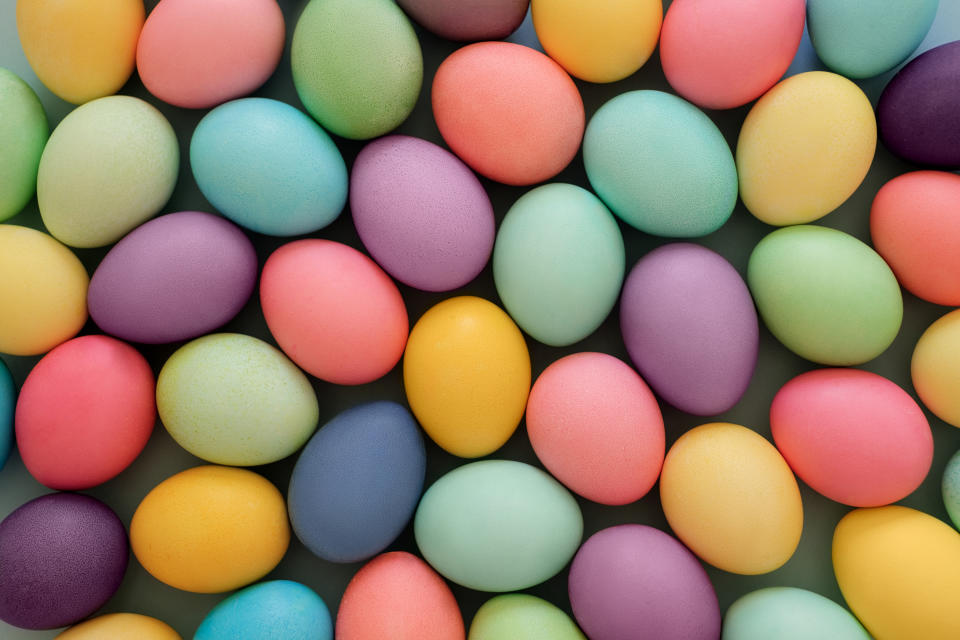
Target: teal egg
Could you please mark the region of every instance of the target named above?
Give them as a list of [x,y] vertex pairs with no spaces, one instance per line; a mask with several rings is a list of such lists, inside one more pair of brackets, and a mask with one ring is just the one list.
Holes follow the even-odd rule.
[[13,445],[14,435],[14,415],[16,400],[16,389],[11,375],[6,365],[0,359],[0,470],[6,462]]
[[723,625],[722,640],[802,640],[820,639],[841,640],[872,640],[870,636],[854,616],[841,606],[831,600],[808,590],[790,587],[770,587],[751,592],[736,600],[727,611]]
[[945,506],[949,516],[956,527],[960,529],[960,450],[951,457],[945,468],[942,479],[942,493]]
[[194,636],[194,640],[235,640],[248,638],[260,640],[333,640],[333,629],[330,614],[324,601],[312,590],[303,584],[286,580],[274,580],[253,585],[239,591],[217,604],[202,621]]
[[556,606],[540,598],[526,594],[505,594],[493,598],[484,603],[476,613],[471,624],[467,640],[587,640],[584,635],[570,617]]
[[49,129],[46,115],[38,97],[30,87],[11,71],[0,67],[0,222],[20,213],[35,193],[39,163],[44,146],[49,136]]

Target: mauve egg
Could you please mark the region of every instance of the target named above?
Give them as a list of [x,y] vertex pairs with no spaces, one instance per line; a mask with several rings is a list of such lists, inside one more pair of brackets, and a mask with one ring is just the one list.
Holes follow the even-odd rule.
[[530,0],[458,0],[454,2],[447,0],[397,0],[397,4],[411,17],[429,31],[443,38],[458,41],[502,40],[519,27],[527,12]]

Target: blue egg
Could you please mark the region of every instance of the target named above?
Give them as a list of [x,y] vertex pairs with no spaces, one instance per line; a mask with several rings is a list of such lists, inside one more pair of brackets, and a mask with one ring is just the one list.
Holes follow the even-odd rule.
[[202,621],[194,636],[194,640],[240,640],[247,639],[268,640],[333,640],[333,628],[328,608],[322,599],[307,586],[289,580],[274,580],[253,585],[239,591],[217,604]]
[[12,447],[14,430],[14,412],[16,400],[16,389],[11,375],[4,362],[0,359],[0,468],[1,470],[8,457]]

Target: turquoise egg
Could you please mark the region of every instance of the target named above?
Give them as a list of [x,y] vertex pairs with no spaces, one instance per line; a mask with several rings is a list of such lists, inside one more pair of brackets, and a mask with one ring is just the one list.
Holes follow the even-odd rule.
[[194,640],[236,640],[242,638],[256,638],[260,640],[333,640],[333,629],[330,614],[324,601],[312,590],[303,584],[286,580],[274,580],[253,585],[239,591],[217,604],[202,621],[194,636]]
[[14,413],[16,401],[16,389],[11,375],[4,362],[0,359],[0,470],[6,462],[13,445],[14,433]]
[[945,468],[942,479],[942,493],[945,506],[949,516],[956,527],[960,529],[960,450],[951,457]]
[[36,189],[37,173],[42,152],[49,135],[47,118],[38,97],[30,87],[11,71],[0,67],[0,222],[19,213],[34,195]]
[[751,592],[741,597],[731,605],[724,618],[722,640],[802,640],[819,639],[842,640],[871,640],[870,636],[853,615],[837,603],[811,591],[790,587],[770,587]]

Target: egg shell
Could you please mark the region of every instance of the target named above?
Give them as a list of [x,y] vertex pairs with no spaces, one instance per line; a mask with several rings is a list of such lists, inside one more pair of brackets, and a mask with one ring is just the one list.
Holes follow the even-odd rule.
[[526,594],[507,594],[494,597],[486,602],[477,610],[470,627],[468,640],[587,640],[573,621],[560,609],[546,600]]
[[355,562],[367,559],[381,552],[397,538],[412,517],[423,490],[426,466],[424,443],[417,424],[406,408],[393,402],[373,402],[359,405],[340,413],[319,430],[302,452],[293,471],[287,496],[290,518],[295,535],[315,554],[331,562]]
[[90,615],[108,601],[119,588],[129,560],[127,538],[122,522],[107,505],[89,496],[66,493],[53,493],[31,500],[8,515],[0,525],[0,611],[0,620],[17,627],[36,630],[57,628],[77,622]]
[[525,18],[530,0],[459,0],[453,3],[446,0],[397,0],[397,4],[414,20],[426,29],[436,35],[453,41],[475,41],[498,40],[505,38],[518,28]]
[[768,587],[751,592],[737,599],[727,611],[724,618],[722,640],[768,640],[773,637],[782,640],[808,640],[812,638],[829,638],[833,640],[871,640],[870,636],[856,619],[845,609],[833,601],[811,591],[792,587]]
[[134,69],[136,47],[144,21],[145,10],[143,0],[19,0],[16,9],[17,31],[24,54],[33,70],[44,85],[60,98],[76,105],[116,93],[126,83]]
[[697,237],[713,232],[728,220],[737,201],[737,171],[732,154],[721,132],[710,118],[693,105],[671,94],[650,90],[639,90],[620,94],[600,107],[589,121],[583,141],[583,159],[590,185],[615,214],[633,227],[653,235],[671,237]]
[[775,3],[764,0],[673,0],[666,14],[660,36],[660,57],[664,74],[671,87],[686,99],[704,108],[715,109],[728,109],[741,106],[759,97],[780,80],[790,65],[798,49],[804,31],[804,0],[781,0]]
[[955,310],[944,315],[928,327],[920,337],[914,349],[911,361],[911,375],[914,388],[921,401],[932,413],[945,422],[956,427],[960,427],[960,396],[957,382],[960,378],[960,310]]
[[162,0],[152,10],[144,25],[137,44],[136,57],[138,74],[148,91],[158,98],[176,106],[188,108],[206,108],[252,93],[267,81],[278,65],[284,47],[285,28],[282,10],[274,0]]
[[333,627],[330,614],[324,601],[310,588],[300,583],[287,580],[274,580],[253,585],[235,593],[217,604],[205,617],[196,631],[193,640],[231,640],[254,637],[260,640],[333,640]]
[[524,463],[506,460],[485,460],[460,466],[441,477],[425,493],[416,512],[414,530],[417,544],[424,558],[440,573],[453,582],[478,591],[506,592],[525,589],[541,583],[557,574],[569,561],[579,546],[583,530],[583,519],[577,502],[558,482],[542,470]]
[[431,94],[433,115],[442,137],[453,152],[478,173],[495,181],[516,186],[530,185],[547,180],[562,171],[576,155],[584,133],[584,106],[577,87],[561,66],[539,51],[517,44],[505,42],[480,42],[458,49],[441,63],[434,77]]
[[834,572],[846,603],[875,638],[922,638],[932,640],[945,640],[960,637],[960,619],[955,615],[960,598],[960,533],[932,516],[903,506],[887,506],[878,508],[853,510],[841,519],[834,532],[832,551]]
[[136,509],[130,525],[130,539],[133,552],[139,562],[153,577],[174,588],[199,593],[218,593],[240,588],[258,580],[275,568],[286,552],[290,537],[283,496],[268,480],[248,470],[221,466],[202,466],[188,469],[166,479],[149,492]]
[[0,122],[0,222],[21,212],[35,193],[38,167],[42,151],[49,135],[49,127],[43,107],[34,91],[14,73],[0,66],[0,113],[4,114]]
[[311,375],[335,384],[354,385],[367,383],[386,375],[402,357],[408,334],[409,321],[403,299],[393,281],[367,256],[346,245],[327,240],[309,239],[285,244],[271,254],[263,268],[260,285],[260,301],[269,330],[280,347],[290,358]]
[[621,331],[629,355],[643,377],[663,399],[683,411],[697,415],[713,415],[729,410],[740,400],[751,380],[757,361],[759,334],[757,315],[745,283],[733,266],[717,253],[695,244],[677,243],[659,247],[640,259],[631,271],[624,286],[620,308]]
[[380,555],[362,567],[351,580],[344,593],[337,613],[335,635],[338,640],[380,640],[387,637],[393,640],[464,640],[464,625],[458,605],[446,583],[424,562],[410,553],[398,551]]
[[903,302],[899,286],[891,269],[874,250],[856,238],[835,229],[810,225],[780,228],[762,239],[751,253],[747,270],[747,282],[765,325],[778,340],[797,355],[817,363],[835,366],[847,366],[865,363],[881,354],[892,343],[900,328],[903,312]]
[[716,594],[704,569],[690,551],[668,534],[652,527],[636,524],[624,524],[603,529],[589,538],[577,553],[570,568],[569,595],[574,615],[591,640],[618,640],[626,638],[637,640],[714,640],[719,637],[721,618]]
[[687,431],[675,442],[666,455],[660,481],[660,497],[666,519],[679,539],[705,562],[731,573],[755,575],[771,572],[786,563],[794,553],[801,535],[803,516],[800,492],[790,468],[775,447],[755,431],[739,425],[727,423],[710,423]]
[[526,428],[532,446],[538,458],[550,473],[577,494],[601,504],[618,505],[631,503],[646,495],[658,478],[662,466],[665,448],[664,422],[656,399],[641,377],[622,361],[605,353],[576,353],[555,361],[542,372],[531,389],[526,410]]
[[1,471],[12,449],[14,440],[14,418],[17,394],[17,390],[12,377],[5,363],[0,359],[0,469]]
[[339,216],[346,202],[348,186],[347,170],[339,150],[329,135],[303,112],[283,102],[264,98],[245,98],[221,105],[210,111],[197,126],[190,142],[190,161],[193,174],[202,193],[216,209],[234,222],[257,233],[278,236],[299,235],[316,231],[327,226]]
[[493,207],[485,190],[471,170],[449,151],[428,141],[408,136],[392,135],[371,142],[362,149],[353,163],[350,178],[350,199],[353,221],[364,247],[384,270],[407,285],[427,291],[447,291],[465,285],[476,277],[487,263],[493,247],[495,230]]
[[0,316],[0,353],[15,355],[36,355],[44,353],[77,334],[88,319],[86,301],[89,278],[83,265],[70,250],[45,233],[28,228],[12,225],[0,225],[0,272],[9,276],[0,279],[0,306],[4,311]]
[[307,377],[277,349],[262,340],[242,334],[221,333],[209,335],[191,341],[172,354],[159,373],[156,389],[157,408],[163,425],[178,444],[197,457],[219,464],[246,466],[265,464],[285,458],[302,447],[318,426],[319,410],[316,395]]
[[131,613],[112,613],[98,616],[80,623],[64,631],[56,636],[56,640],[128,640],[134,638],[138,640],[182,640],[181,636],[171,627],[158,619],[143,615]]
[[487,455],[500,448],[511,436],[522,418],[530,387],[531,377],[530,357],[522,334],[506,313],[489,301],[471,295],[447,299],[430,308],[417,322],[410,334],[403,360],[403,381],[408,404],[425,432],[444,450],[458,456],[470,458]]
[[951,457],[944,469],[941,483],[942,495],[946,510],[955,527],[960,528],[960,451]]

